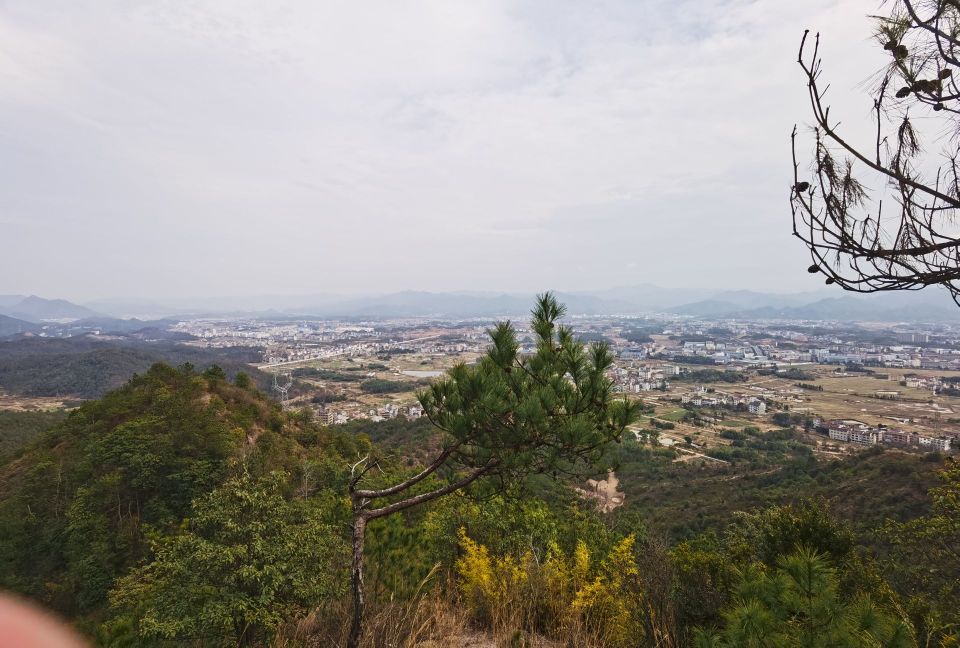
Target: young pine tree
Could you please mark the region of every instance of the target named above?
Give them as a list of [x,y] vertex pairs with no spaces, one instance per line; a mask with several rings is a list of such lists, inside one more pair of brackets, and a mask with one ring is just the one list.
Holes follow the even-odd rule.
[[464,489],[481,479],[501,485],[516,483],[529,474],[567,472],[597,462],[610,442],[619,440],[626,427],[635,420],[639,406],[624,399],[615,399],[606,371],[614,361],[606,344],[584,345],[576,339],[571,329],[558,323],[566,309],[549,293],[539,296],[532,314],[533,353],[522,354],[516,331],[509,322],[501,322],[489,331],[491,345],[486,355],[473,366],[457,365],[418,397],[427,417],[443,434],[443,448],[421,472],[394,485],[379,489],[363,488],[360,481],[375,463],[365,459],[355,465],[350,487],[353,515],[353,551],[352,568],[353,618],[348,646],[356,648],[360,641],[365,604],[364,575],[364,540],[367,523]]

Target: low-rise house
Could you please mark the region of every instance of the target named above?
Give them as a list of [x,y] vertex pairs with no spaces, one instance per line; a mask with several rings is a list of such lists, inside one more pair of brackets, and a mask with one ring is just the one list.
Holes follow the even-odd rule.
[[850,438],[850,431],[848,428],[832,427],[828,427],[828,435],[830,439],[838,441],[849,442]]
[[411,421],[418,419],[423,416],[424,412],[422,407],[419,403],[415,403],[417,404],[412,405],[407,409],[406,418]]
[[883,443],[892,445],[905,446],[913,445],[915,442],[915,435],[909,432],[895,429],[888,429],[884,430],[882,439]]
[[328,409],[324,409],[319,412],[318,417],[321,422],[327,425],[331,425],[335,423],[337,414],[335,411]]
[[929,437],[921,435],[918,435],[917,440],[919,446],[932,451],[949,452],[951,448],[951,439],[943,437]]
[[868,428],[866,429],[854,429],[850,431],[850,442],[866,445],[876,445],[882,437],[882,433],[873,428]]
[[752,414],[764,414],[767,408],[766,404],[763,400],[759,399],[751,399],[747,404],[748,411]]
[[832,440],[843,441],[852,441],[851,436],[853,432],[864,432],[871,429],[868,425],[862,422],[850,419],[832,420],[825,422],[828,431],[828,435]]

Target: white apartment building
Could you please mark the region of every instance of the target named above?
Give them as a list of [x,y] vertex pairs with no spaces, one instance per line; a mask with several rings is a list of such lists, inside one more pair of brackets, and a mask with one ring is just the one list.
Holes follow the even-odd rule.
[[870,428],[866,429],[852,429],[849,434],[849,439],[851,442],[866,445],[876,445],[881,440],[882,436],[877,430]]
[[951,439],[947,438],[928,437],[924,436],[918,436],[917,441],[920,446],[932,451],[949,452],[951,448]]
[[755,399],[748,402],[748,411],[752,414],[765,414],[767,407],[764,401],[759,399]]
[[848,428],[830,427],[828,430],[828,434],[830,439],[838,441],[849,442],[850,440],[850,431]]

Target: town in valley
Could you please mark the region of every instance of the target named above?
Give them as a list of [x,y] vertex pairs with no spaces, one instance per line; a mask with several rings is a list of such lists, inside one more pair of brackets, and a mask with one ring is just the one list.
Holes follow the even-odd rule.
[[[581,340],[609,344],[617,359],[610,373],[616,392],[645,402],[647,417],[634,428],[638,437],[675,447],[683,458],[727,462],[724,446],[735,446],[742,436],[795,425],[805,431],[803,439],[817,455],[828,457],[857,451],[865,446],[882,445],[920,452],[952,452],[960,443],[960,328],[951,324],[842,323],[822,321],[752,321],[664,316],[641,317],[571,316],[569,324]],[[261,358],[254,366],[272,377],[271,389],[287,408],[307,408],[328,425],[359,419],[417,418],[423,414],[415,393],[457,363],[474,363],[487,348],[490,318],[445,319],[424,317],[375,320],[269,319],[210,318],[181,320],[169,328],[189,338],[185,344],[209,348],[251,347]],[[520,343],[529,351],[533,337],[520,326]]]

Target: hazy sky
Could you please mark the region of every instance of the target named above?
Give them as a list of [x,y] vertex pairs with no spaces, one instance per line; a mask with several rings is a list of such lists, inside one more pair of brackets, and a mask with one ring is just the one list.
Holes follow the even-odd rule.
[[838,116],[868,137],[869,102],[862,85],[884,60],[868,34],[880,0],[674,0],[576,1],[68,0],[0,0],[0,293],[28,293],[75,298],[476,289],[530,291],[552,287],[571,291],[647,282],[665,285],[801,290],[823,285],[804,273],[808,261],[802,245],[789,236],[789,128],[809,121],[796,50],[804,27],[823,31],[825,63]]

